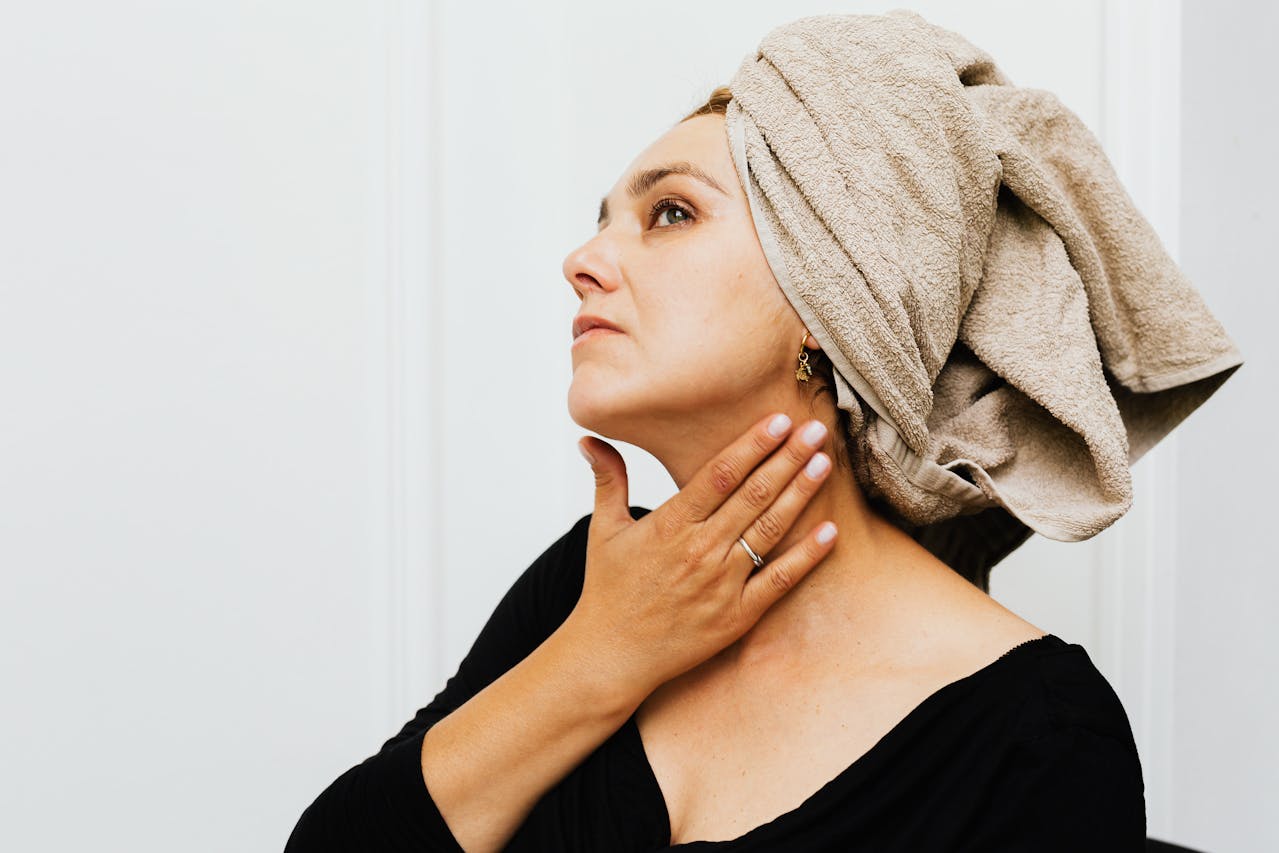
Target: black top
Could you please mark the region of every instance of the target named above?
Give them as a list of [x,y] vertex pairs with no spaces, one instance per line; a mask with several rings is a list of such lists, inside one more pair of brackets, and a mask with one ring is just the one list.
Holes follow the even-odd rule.
[[[930,694],[869,750],[797,808],[730,841],[697,841],[669,847],[670,825],[661,790],[644,752],[634,715],[535,805],[506,847],[510,851],[655,851],[668,849],[742,851],[841,851],[1143,850],[1146,827],[1142,770],[1127,716],[1116,694],[1082,648],[1050,634],[1018,645],[996,661]],[[284,853],[331,851],[460,851],[422,778],[420,755],[424,732],[533,651],[567,618],[581,594],[589,513],[537,558],[512,584],[445,688],[374,755],[342,774],[302,813]],[[634,519],[650,510],[631,506]]]

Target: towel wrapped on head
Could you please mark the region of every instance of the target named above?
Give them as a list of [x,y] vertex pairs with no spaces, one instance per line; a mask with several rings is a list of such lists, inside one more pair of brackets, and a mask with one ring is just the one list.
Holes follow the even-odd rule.
[[1014,86],[982,49],[910,11],[898,9],[883,15],[822,15],[802,18],[771,30],[730,80],[726,122],[729,145],[769,266],[786,296],[833,364],[837,406],[848,412],[849,442],[857,478],[866,495],[931,552],[986,591],[991,568],[1035,532],[1059,541],[1087,540],[1120,518],[1133,503],[1130,466],[1201,404],[1243,363],[1241,354],[1130,198],[1094,135],[1052,92]]

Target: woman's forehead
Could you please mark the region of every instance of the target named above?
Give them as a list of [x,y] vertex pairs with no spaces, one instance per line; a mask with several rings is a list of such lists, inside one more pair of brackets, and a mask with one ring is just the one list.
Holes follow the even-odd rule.
[[683,121],[671,128],[655,140],[634,159],[618,182],[616,189],[623,188],[642,172],[675,162],[691,164],[728,195],[737,184],[723,117],[717,114],[707,114]]
[[602,226],[609,217],[610,198],[619,205],[629,198],[638,198],[650,190],[657,182],[670,175],[682,175],[697,181],[710,191],[727,198],[735,198],[745,203],[729,152],[722,116],[706,115],[689,119],[670,129],[636,157],[608,195],[602,198],[598,223]]

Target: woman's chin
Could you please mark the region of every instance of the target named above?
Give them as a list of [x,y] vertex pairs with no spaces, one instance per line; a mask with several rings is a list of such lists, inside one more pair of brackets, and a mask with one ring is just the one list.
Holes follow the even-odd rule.
[[605,383],[591,381],[576,375],[567,394],[567,404],[570,417],[578,426],[604,436],[614,435],[624,430],[624,425],[633,420],[623,402],[618,396],[615,389],[609,389]]
[[568,391],[567,404],[570,417],[580,427],[596,432],[601,432],[601,428],[609,419],[611,408],[608,400],[603,399],[606,395],[599,394],[596,389],[589,387],[592,383],[575,378]]

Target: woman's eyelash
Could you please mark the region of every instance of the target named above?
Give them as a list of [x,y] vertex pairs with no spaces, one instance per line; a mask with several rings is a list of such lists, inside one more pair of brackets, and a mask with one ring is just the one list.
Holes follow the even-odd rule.
[[671,198],[663,198],[656,202],[650,210],[650,221],[654,220],[658,216],[667,209],[676,209],[681,211],[686,217],[685,221],[689,221],[693,215],[690,209]]

